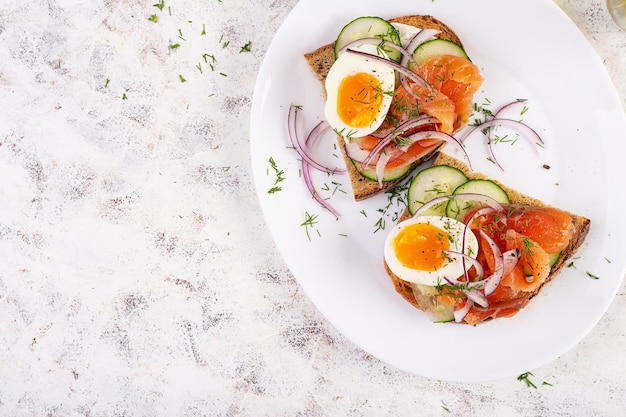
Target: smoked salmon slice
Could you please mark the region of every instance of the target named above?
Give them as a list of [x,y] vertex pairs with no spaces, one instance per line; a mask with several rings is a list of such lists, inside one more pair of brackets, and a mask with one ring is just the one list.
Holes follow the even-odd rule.
[[483,79],[477,66],[467,58],[450,55],[439,55],[431,58],[418,67],[417,72],[424,79],[436,90],[442,93],[452,101],[454,105],[456,117],[454,123],[454,131],[467,123],[472,112],[472,108],[473,94],[482,86]]

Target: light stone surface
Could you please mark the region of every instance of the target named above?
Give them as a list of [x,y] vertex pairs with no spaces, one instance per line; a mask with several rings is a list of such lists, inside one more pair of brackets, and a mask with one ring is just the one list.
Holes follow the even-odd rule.
[[[158,0],[0,0],[0,349],[0,416],[591,416],[626,416],[626,290],[624,285],[598,326],[569,352],[533,372],[536,390],[513,378],[484,384],[458,384],[429,380],[394,369],[363,352],[335,330],[303,294],[273,244],[257,203],[249,159],[249,115],[256,74],[274,34],[297,0],[166,0],[162,11],[153,5]],[[555,0],[584,33],[602,59],[626,105],[626,33],[617,28],[600,0]]]

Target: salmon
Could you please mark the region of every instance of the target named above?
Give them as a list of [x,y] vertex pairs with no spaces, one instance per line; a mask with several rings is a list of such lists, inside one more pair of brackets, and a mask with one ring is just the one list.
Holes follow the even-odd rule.
[[473,95],[482,86],[483,79],[477,66],[468,59],[451,55],[439,55],[431,58],[418,67],[417,73],[429,83],[435,90],[439,91],[450,99],[454,105],[456,117],[454,124],[454,131],[467,123],[472,112],[472,107]]
[[[436,118],[440,123],[436,126],[430,126],[404,132],[400,135],[405,137],[421,129],[436,129],[447,134],[451,134],[466,124],[471,113],[473,96],[482,83],[482,78],[476,66],[467,59],[446,55],[432,58],[414,71],[423,78],[431,85],[432,89],[420,84],[409,81],[406,86],[400,85],[394,91],[391,106],[382,125],[368,138],[367,143],[372,139],[377,141],[388,135],[405,122],[424,114]],[[411,145],[408,150],[403,150],[401,155],[395,155],[384,169],[389,170],[411,163],[427,153],[432,147],[441,144],[441,139],[425,139]],[[397,152],[396,146],[388,146],[385,152]]]
[[[487,298],[490,304],[488,308],[473,307],[465,318],[466,322],[473,324],[490,318],[509,317],[513,315],[528,303],[528,295],[533,293],[544,284],[551,271],[550,254],[557,254],[566,247],[573,234],[573,219],[569,213],[550,207],[530,207],[514,205],[507,205],[503,211],[495,211],[477,218],[470,226],[474,230],[480,229],[494,241],[502,252],[517,248],[521,256],[513,269],[504,274],[497,288]],[[494,254],[482,236],[479,240],[479,248],[477,259],[484,267],[486,276],[493,274],[495,267]],[[467,222],[473,214],[472,210],[466,217]]]

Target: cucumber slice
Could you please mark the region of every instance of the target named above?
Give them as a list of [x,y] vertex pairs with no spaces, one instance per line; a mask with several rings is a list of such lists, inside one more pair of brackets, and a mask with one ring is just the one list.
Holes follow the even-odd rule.
[[438,302],[438,289],[435,287],[412,283],[413,293],[419,305],[423,307],[426,314],[431,321],[437,323],[454,321],[454,305],[445,305]]
[[[338,53],[343,47],[356,40],[366,38],[378,38],[395,43],[400,45],[400,38],[398,30],[389,22],[379,17],[369,16],[357,18],[349,23],[342,29],[337,38],[334,46],[335,58],[338,58]],[[401,60],[402,53],[394,49],[383,45],[383,49],[389,58],[397,62]]]
[[[386,170],[384,171],[382,181],[384,182],[388,182],[400,179],[408,174],[414,164],[409,164],[397,168]],[[370,168],[363,169],[359,162],[351,161],[359,173],[364,177],[374,181],[378,181],[375,169],[368,169]]]
[[427,41],[418,46],[413,53],[413,57],[417,64],[421,65],[433,56],[444,55],[452,55],[465,58],[469,60],[469,58],[464,49],[459,45],[451,41],[443,39],[432,39],[434,40]]
[[554,268],[561,257],[561,253],[559,250],[559,252],[551,254],[549,254],[549,259],[550,267],[553,268]]
[[[556,265],[561,256],[561,252],[556,252],[558,253],[549,254],[549,263],[551,268],[554,268]],[[532,272],[529,267],[526,264],[524,267],[524,272],[527,277],[532,276]]]
[[[508,204],[510,201],[508,195],[504,189],[494,182],[486,179],[477,179],[473,180],[470,180],[456,188],[452,194],[469,193],[473,193],[485,195],[490,197],[502,204]],[[480,203],[468,200],[461,200],[452,199],[447,203],[446,212],[446,216],[462,221],[469,210],[473,208],[480,207]]]
[[[437,165],[425,169],[419,172],[411,181],[408,192],[408,209],[411,215],[415,213],[419,207],[435,198],[447,195],[451,195],[457,187],[468,181],[467,176],[459,169],[445,165]],[[427,210],[423,215],[445,216],[447,201]]]

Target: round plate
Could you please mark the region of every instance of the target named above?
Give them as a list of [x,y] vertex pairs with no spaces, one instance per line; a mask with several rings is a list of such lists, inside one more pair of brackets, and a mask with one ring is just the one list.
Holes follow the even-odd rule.
[[[414,374],[448,381],[484,381],[514,376],[536,368],[558,357],[579,342],[598,323],[614,296],[626,271],[626,227],[621,210],[624,205],[623,189],[626,122],[617,94],[598,56],[573,23],[550,1],[503,2],[499,0],[416,2],[405,0],[391,2],[361,1],[301,0],[287,17],[270,46],[259,73],[253,99],[251,123],[251,151],[254,176],[260,203],[277,247],[302,288],[318,308],[340,332],[370,354],[394,366]],[[412,14],[430,14],[446,23],[459,35],[472,61],[480,68],[485,80],[474,102],[491,110],[515,99],[527,99],[524,120],[544,138],[545,146],[540,155],[528,141],[511,133],[517,140],[497,145],[503,172],[489,162],[485,139],[478,134],[467,141],[472,167],[548,204],[591,218],[591,232],[568,266],[531,301],[530,305],[511,319],[498,319],[476,326],[430,323],[424,314],[405,302],[395,291],[383,268],[383,239],[404,207],[389,193],[358,203],[353,200],[347,176],[313,173],[319,191],[342,215],[337,219],[313,200],[302,179],[300,160],[290,144],[287,131],[287,114],[291,103],[300,106],[301,129],[305,134],[323,118],[322,89],[302,55],[334,40],[344,24],[359,16],[374,15],[389,18]],[[340,165],[331,133],[318,150]],[[511,22],[533,22],[530,28]],[[269,192],[275,185],[281,190]]]

